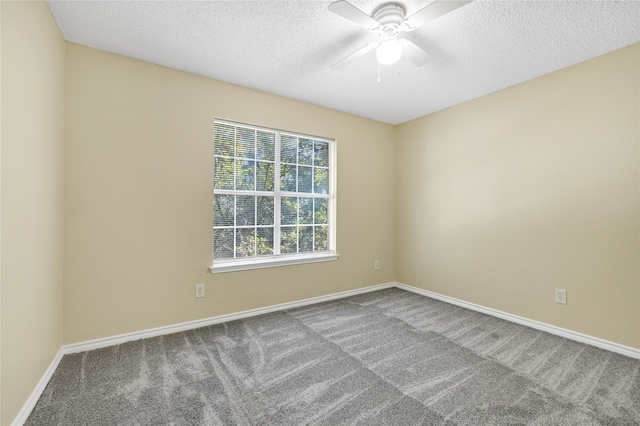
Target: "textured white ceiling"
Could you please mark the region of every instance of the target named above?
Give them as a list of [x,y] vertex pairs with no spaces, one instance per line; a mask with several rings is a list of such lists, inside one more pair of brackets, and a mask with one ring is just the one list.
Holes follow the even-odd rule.
[[[296,1],[67,1],[49,0],[49,5],[66,40],[72,42],[129,57],[354,114],[387,123],[398,124],[534,78],[640,41],[640,1],[619,1],[477,0],[409,33],[406,37],[430,53],[434,60],[419,69],[404,59],[394,65],[381,67],[381,82],[376,81],[378,69],[374,51],[341,70],[330,70],[331,65],[376,38],[374,34],[328,11],[327,7],[334,0]],[[352,4],[369,13],[385,1],[350,0]],[[403,1],[409,16],[432,1]]]

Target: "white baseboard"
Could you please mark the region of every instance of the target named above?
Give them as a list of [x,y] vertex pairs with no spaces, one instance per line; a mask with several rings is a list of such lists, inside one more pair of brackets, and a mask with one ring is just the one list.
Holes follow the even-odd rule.
[[61,348],[56,355],[40,380],[24,405],[12,423],[15,426],[22,426],[32,411],[38,401],[61,360],[64,354]]
[[537,321],[504,312],[439,294],[404,284],[398,283],[394,283],[395,287],[428,297],[449,303],[506,320],[563,337],[633,358],[640,359],[640,349],[634,348],[584,334]]
[[63,354],[67,354],[87,351],[116,345],[131,341],[164,335],[208,326],[269,313],[347,297],[388,288],[394,287],[396,283],[387,283],[378,285],[322,296],[291,302],[254,309],[192,321],[161,327],[104,338],[97,339],[63,346],[62,350]]
[[[640,360],[640,349],[627,346],[545,323],[486,307],[397,282],[391,282],[338,293],[254,309],[156,328],[72,344],[63,346],[54,361],[56,367],[62,355],[103,348],[137,340],[169,334],[260,315],[333,300],[384,289],[394,287],[476,311],[576,341],[594,346]],[[48,376],[44,384],[45,386],[52,373],[47,372]]]
[[291,302],[198,320],[108,337],[62,346],[36,387],[12,424],[16,426],[22,426],[33,409],[58,365],[63,355],[113,346],[127,342],[179,332],[221,323],[304,306],[394,287],[493,316],[576,341],[594,346],[640,360],[640,349],[634,348],[540,322],[439,294],[397,282],[383,284]]

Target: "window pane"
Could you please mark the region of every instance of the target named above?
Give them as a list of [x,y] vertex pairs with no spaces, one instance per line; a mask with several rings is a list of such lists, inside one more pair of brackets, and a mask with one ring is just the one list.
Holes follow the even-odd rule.
[[234,229],[214,229],[214,258],[234,258]]
[[258,238],[257,241],[257,255],[270,255],[274,253],[274,228],[258,228],[257,231]]
[[299,252],[310,252],[314,251],[313,234],[313,226],[300,226],[299,229]]
[[236,226],[255,226],[255,196],[236,196]]
[[253,159],[255,158],[255,130],[243,128],[238,127],[236,135],[236,152],[235,156],[237,157]]
[[294,164],[297,163],[297,158],[298,138],[293,136],[285,135],[281,135],[281,162],[292,163]]
[[282,197],[281,200],[281,224],[286,225],[297,224],[297,217],[298,205],[297,198],[293,197]]
[[327,226],[314,226],[315,233],[314,231],[315,236],[314,241],[314,251],[326,251],[328,246],[327,230]]
[[321,166],[328,167],[329,165],[329,146],[327,142],[315,141],[314,145],[315,163],[313,163],[317,166]]
[[255,256],[255,228],[250,228],[248,229],[237,229],[236,236],[236,257],[242,257]]
[[271,161],[275,160],[274,156],[275,150],[275,134],[273,133],[258,131],[257,134],[257,147],[256,158],[262,160]]
[[305,166],[299,166],[298,171],[298,192],[303,192],[312,193],[312,188],[313,168]]
[[274,225],[274,197],[266,197],[259,196],[257,199],[257,225]]
[[315,205],[314,209],[315,213],[314,214],[314,224],[328,224],[327,209],[327,199],[321,199],[317,198],[313,200]]
[[330,154],[333,147],[330,142],[319,141],[310,136],[283,133],[272,129],[262,129],[252,126],[216,121],[214,125],[214,201],[213,205],[214,259],[227,259],[320,251],[326,251],[328,247],[329,223],[328,213],[330,184]]
[[280,250],[282,254],[289,253],[297,253],[297,227],[281,227],[281,245]]
[[315,167],[314,170],[314,193],[319,194],[328,194],[328,169],[320,168]]
[[234,195],[214,195],[214,226],[234,226]]
[[222,124],[215,124],[214,147],[214,155],[234,156],[234,132],[235,134],[234,126]]
[[314,154],[313,147],[313,140],[300,138],[299,142],[298,161],[299,164],[309,165],[313,165],[313,158]]
[[256,190],[261,191],[274,191],[274,173],[275,165],[274,163],[258,161],[257,163],[256,178]]
[[234,186],[234,160],[230,159],[215,157],[214,162],[214,189],[234,189],[233,184]]
[[236,161],[236,189],[243,190],[254,190],[255,188],[254,177],[255,161],[238,159]]
[[297,169],[295,165],[281,164],[281,181],[280,186],[282,191],[287,191],[296,192],[297,174]]
[[313,224],[313,198],[299,198],[299,224]]

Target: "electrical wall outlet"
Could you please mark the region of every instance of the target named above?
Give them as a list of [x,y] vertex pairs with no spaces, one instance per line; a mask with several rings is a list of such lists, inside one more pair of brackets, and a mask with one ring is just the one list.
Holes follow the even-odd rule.
[[555,302],[561,304],[565,304],[567,303],[567,299],[566,290],[560,289],[555,289]]
[[201,298],[205,296],[205,288],[204,284],[196,284],[195,287],[195,297],[197,298]]
[[379,270],[380,268],[380,264],[379,260],[375,260],[374,263],[374,270]]

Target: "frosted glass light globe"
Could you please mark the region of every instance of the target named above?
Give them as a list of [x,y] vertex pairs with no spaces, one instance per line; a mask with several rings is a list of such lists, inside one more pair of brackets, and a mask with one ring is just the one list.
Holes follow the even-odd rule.
[[395,38],[389,38],[383,41],[378,47],[376,51],[376,55],[378,60],[381,64],[387,65],[392,64],[398,61],[402,54],[402,47],[399,41]]

